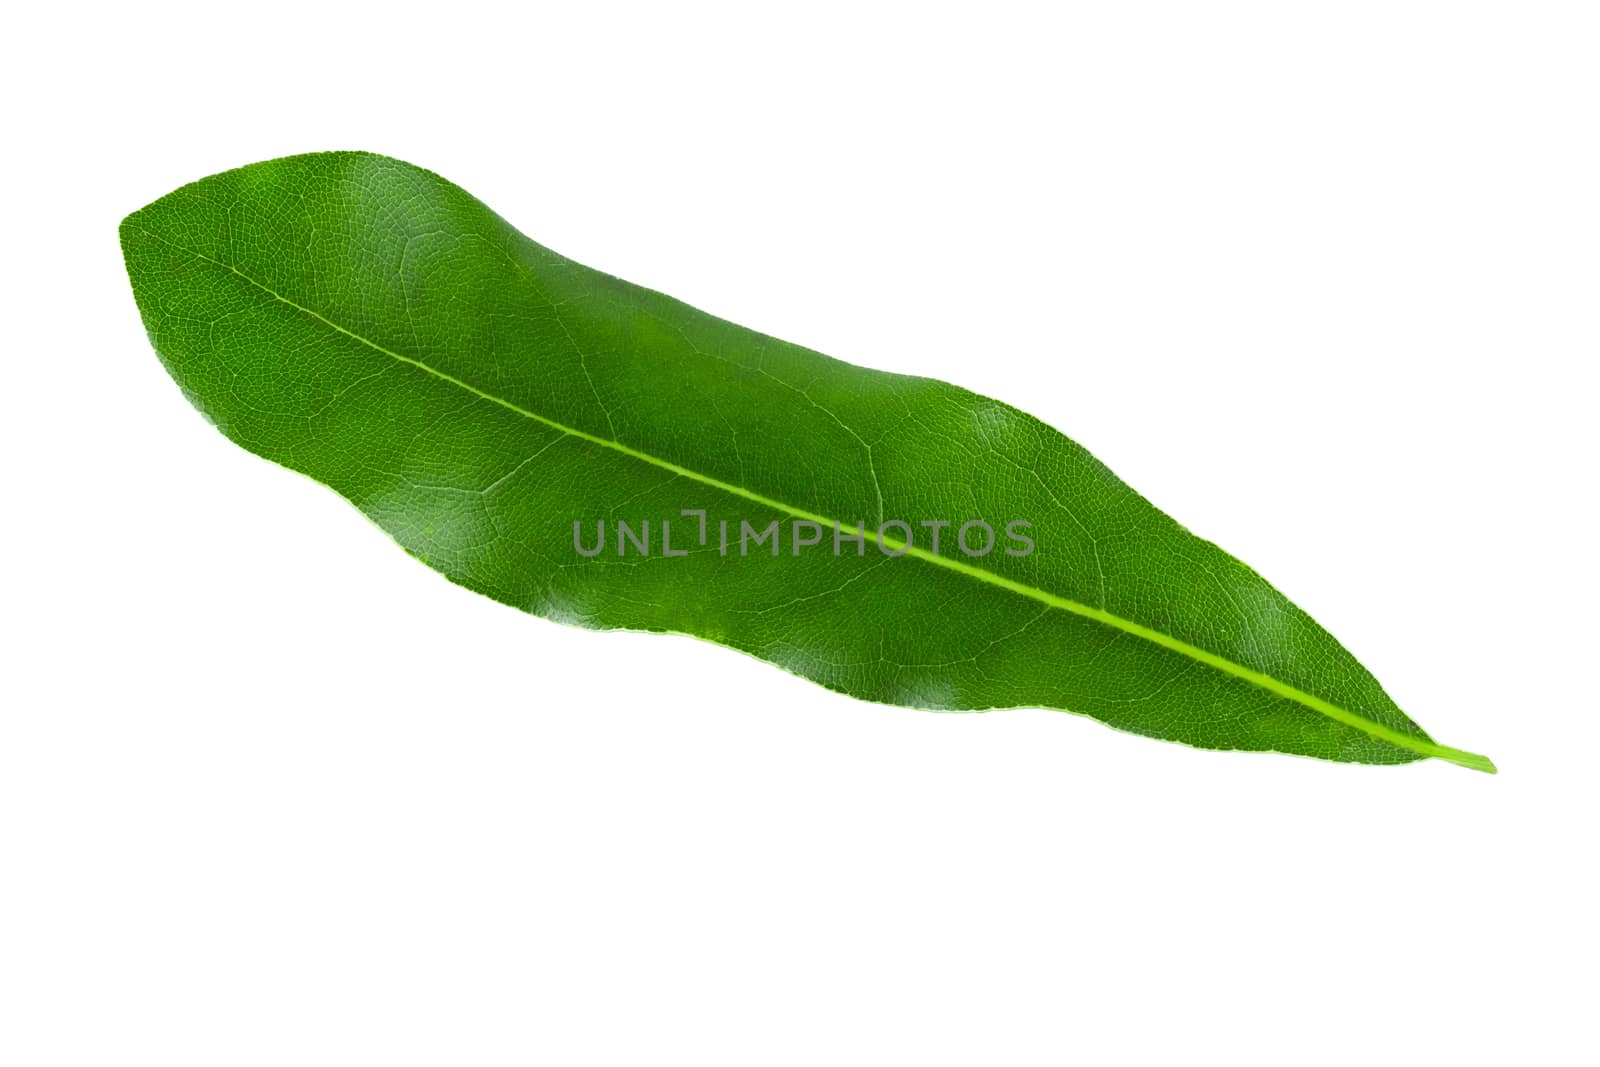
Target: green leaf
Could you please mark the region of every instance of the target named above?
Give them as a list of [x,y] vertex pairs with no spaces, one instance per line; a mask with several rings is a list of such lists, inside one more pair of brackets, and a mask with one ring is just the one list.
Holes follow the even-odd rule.
[[[415,556],[461,585],[545,618],[588,627],[686,633],[742,650],[830,688],[867,700],[946,711],[1032,706],[1079,712],[1128,731],[1207,748],[1277,751],[1350,762],[1401,763],[1432,756],[1492,772],[1488,758],[1433,743],[1341,645],[1256,573],[1158,511],[1077,444],[1019,410],[945,383],[860,368],[754,332],[568,260],[529,240],[456,185],[412,165],[368,153],[323,153],[263,162],[191,183],[124,219],[120,238],[137,302],[158,355],[190,401],[236,444],[335,488]],[[777,523],[776,541],[755,545],[739,536]]]

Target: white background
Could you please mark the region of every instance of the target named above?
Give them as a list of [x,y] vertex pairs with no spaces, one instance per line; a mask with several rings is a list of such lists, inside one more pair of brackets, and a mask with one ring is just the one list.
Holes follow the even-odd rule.
[[[8,1064],[1030,1064],[1595,1062],[1596,400],[1600,84],[1592,4],[1391,3],[696,7],[364,5],[31,6],[4,31],[4,691],[0,725],[0,1060]],[[496,606],[419,567],[334,494],[231,446],[184,403],[150,351],[123,275],[115,229],[122,215],[198,176],[283,153],[369,148],[439,170],[551,248],[743,323],[875,367],[941,377],[1022,406],[1081,441],[1158,505],[1255,566],[1341,638],[1436,738],[1495,757],[1498,778],[1435,762],[1389,769],[1188,750],[1044,710],[947,717],[856,703],[724,649],[679,638],[578,632]]]

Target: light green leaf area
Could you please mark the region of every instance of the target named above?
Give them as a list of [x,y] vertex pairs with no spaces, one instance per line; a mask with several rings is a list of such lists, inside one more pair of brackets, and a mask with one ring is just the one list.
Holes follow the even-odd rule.
[[[263,162],[191,183],[126,218],[120,238],[137,302],[158,355],[190,401],[236,444],[333,487],[416,557],[461,585],[540,616],[585,627],[686,633],[738,649],[861,700],[951,711],[1031,706],[1075,712],[1132,732],[1206,748],[1278,751],[1341,761],[1396,764],[1433,756],[1491,771],[1488,759],[1433,743],[1338,642],[1252,570],[1158,511],[1072,440],[1015,408],[939,381],[867,370],[752,331],[573,262],[529,240],[469,194],[429,171],[374,154],[324,153]],[[774,541],[740,544],[777,522]]]

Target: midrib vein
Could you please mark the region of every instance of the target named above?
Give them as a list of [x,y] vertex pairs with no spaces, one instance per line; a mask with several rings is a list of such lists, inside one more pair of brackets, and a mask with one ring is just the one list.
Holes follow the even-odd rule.
[[[636,449],[621,442],[589,433],[526,409],[416,359],[388,349],[280,293],[232,265],[188,248],[182,250],[229,272],[286,305],[388,357],[417,368],[474,395],[558,431],[788,515],[869,540],[892,552],[898,552],[1138,637],[1257,686],[1397,747],[1493,774],[1494,764],[1485,756],[1413,737],[1224,657],[1113,613],[1016,581],[950,557],[946,557],[871,530],[814,513]],[[174,247],[181,247],[147,230],[146,234]]]

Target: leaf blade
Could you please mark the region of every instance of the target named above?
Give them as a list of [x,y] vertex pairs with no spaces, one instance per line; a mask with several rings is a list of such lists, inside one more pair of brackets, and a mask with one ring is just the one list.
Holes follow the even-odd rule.
[[[192,401],[239,444],[329,484],[450,579],[526,610],[578,624],[686,632],[731,645],[865,700],[960,709],[1036,705],[1080,711],[1122,728],[1207,747],[1268,749],[1359,762],[1402,762],[1432,756],[1491,771],[1487,759],[1432,742],[1329,635],[1247,568],[1161,514],[1074,443],[1015,409],[942,383],[868,371],[754,333],[566,260],[528,240],[468,195],[433,174],[380,156],[340,153],[275,160],[205,179],[128,216],[121,233],[131,280],[155,348]],[[577,517],[626,509],[640,523],[677,514],[669,497],[685,488],[764,518],[820,523],[883,549],[901,545],[873,525],[896,509],[1034,507],[1055,516],[1039,527],[1042,559],[987,558],[979,565],[911,543],[901,558],[788,559],[766,571],[701,552],[673,567],[638,563],[619,581],[616,560],[561,561],[545,508],[557,501]],[[942,608],[958,603],[968,614],[953,638],[930,631]],[[572,490],[588,474],[602,492]]]

